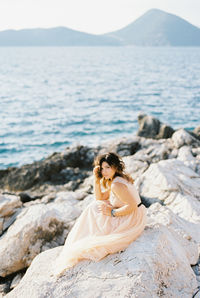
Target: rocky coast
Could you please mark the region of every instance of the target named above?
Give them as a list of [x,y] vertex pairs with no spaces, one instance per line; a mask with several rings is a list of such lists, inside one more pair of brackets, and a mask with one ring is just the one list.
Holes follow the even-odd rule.
[[[130,137],[125,137],[107,142],[103,142],[96,147],[76,146],[67,147],[63,152],[56,152],[45,159],[17,168],[9,168],[0,171],[0,297],[16,298],[75,297],[85,298],[106,297],[131,297],[148,298],[152,297],[195,298],[200,297],[200,125],[193,131],[188,131],[183,128],[177,130],[148,115],[140,114],[138,118],[139,128],[137,134]],[[60,252],[66,238],[75,221],[87,205],[94,199],[93,188],[92,164],[95,156],[106,151],[113,151],[118,153],[122,156],[128,171],[133,177],[143,203],[148,207],[147,216],[147,224],[142,235],[125,250],[115,254],[109,255],[97,263],[85,259],[69,270],[61,278],[56,279],[51,274],[55,258]]]

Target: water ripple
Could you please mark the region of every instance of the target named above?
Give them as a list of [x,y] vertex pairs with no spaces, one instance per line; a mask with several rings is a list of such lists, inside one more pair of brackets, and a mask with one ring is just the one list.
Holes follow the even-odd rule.
[[135,134],[138,128],[137,115],[141,111],[156,117],[175,128],[184,127],[191,130],[200,124],[200,48],[174,48],[110,47],[64,47],[60,48],[52,47],[0,48],[0,118],[1,122],[0,131],[0,168],[5,168],[9,166],[16,166],[42,159],[55,151],[60,151],[70,144],[96,145],[106,140]]

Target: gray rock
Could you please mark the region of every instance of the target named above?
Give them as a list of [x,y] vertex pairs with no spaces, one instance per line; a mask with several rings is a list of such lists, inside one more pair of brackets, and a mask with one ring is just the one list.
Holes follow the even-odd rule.
[[20,208],[16,210],[13,215],[4,217],[3,220],[3,224],[2,229],[0,233],[0,236],[13,224],[16,219],[18,215],[22,210],[22,208]]
[[46,182],[53,184],[63,184],[69,182],[73,177],[79,175],[75,178],[76,180],[80,179],[79,184],[87,176],[87,172],[81,172],[74,169],[77,167],[83,169],[90,167],[92,163],[96,150],[85,146],[77,146],[68,148],[61,153],[54,153],[48,157],[44,160],[25,165],[19,168],[9,168],[5,170],[0,170],[0,188],[5,189],[11,191],[22,191],[30,189],[34,186],[38,187],[42,185]]
[[148,138],[163,139],[170,138],[174,132],[174,130],[169,126],[160,122],[159,120],[151,116],[144,114],[139,114],[138,117],[139,129],[137,133],[138,136],[142,136]]
[[129,138],[125,137],[114,139],[110,141],[111,140],[102,143],[99,152],[99,154],[102,154],[110,151],[118,153],[121,156],[126,156],[131,155],[135,153],[141,148],[140,141],[140,137],[136,136],[130,136]]
[[168,157],[169,158],[177,158],[178,154],[178,149],[176,148],[174,148],[170,153]]
[[14,278],[12,281],[10,288],[10,289],[14,289],[20,282],[23,276],[23,274],[22,273],[18,273]]
[[200,140],[200,125],[193,130],[195,131],[193,131],[197,138]]
[[191,148],[191,153],[192,151],[193,156],[195,156],[195,157],[200,155],[200,147],[196,148]]
[[154,145],[150,145],[148,148],[144,148],[140,150],[135,154],[134,155],[134,159],[137,160],[144,161],[148,163],[149,164],[157,162],[161,160],[166,159],[169,157],[170,153],[170,151],[166,145],[167,144],[158,144]]
[[177,159],[183,161],[185,165],[191,168],[197,173],[200,175],[200,160],[194,157],[192,153],[191,147],[189,146],[182,146],[179,150]]

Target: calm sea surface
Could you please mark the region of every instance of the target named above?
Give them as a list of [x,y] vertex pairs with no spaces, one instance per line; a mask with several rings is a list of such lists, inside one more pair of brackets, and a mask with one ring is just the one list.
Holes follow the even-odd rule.
[[135,135],[138,129],[137,118],[139,112],[143,112],[156,117],[176,129],[180,127],[192,129],[200,124],[200,48],[186,48],[182,47],[168,48],[116,47],[12,47],[8,48],[0,47],[0,168],[3,169],[9,166],[16,166],[42,159],[55,151],[61,151],[70,144],[94,145],[116,137]]

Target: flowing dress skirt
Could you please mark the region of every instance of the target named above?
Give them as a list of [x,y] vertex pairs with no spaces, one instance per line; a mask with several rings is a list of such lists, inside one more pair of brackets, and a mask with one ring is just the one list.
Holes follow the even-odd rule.
[[74,225],[68,235],[62,250],[55,263],[54,271],[56,275],[60,275],[67,269],[77,264],[80,260],[87,259],[97,262],[109,254],[115,253],[123,250],[128,247],[129,244],[139,237],[145,228],[146,220],[146,208],[143,204],[132,213],[128,215],[115,217],[105,215],[98,210],[98,204],[104,204],[107,202],[94,199],[85,209],[77,219]]

